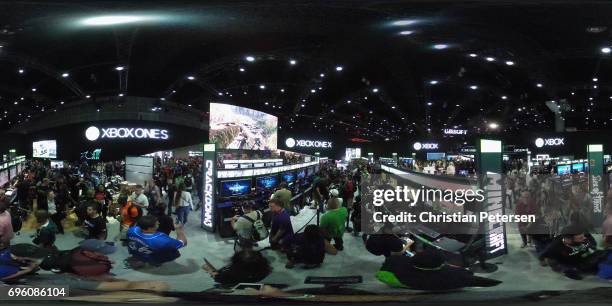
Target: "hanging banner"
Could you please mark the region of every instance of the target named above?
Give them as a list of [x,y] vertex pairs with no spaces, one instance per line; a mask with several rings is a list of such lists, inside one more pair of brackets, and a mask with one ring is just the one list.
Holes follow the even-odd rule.
[[603,167],[603,145],[599,144],[591,144],[587,146],[587,151],[589,166],[588,172],[589,188],[593,213],[593,224],[601,224],[604,218],[603,210],[604,202],[604,196]]
[[201,227],[208,231],[214,232],[216,227],[216,212],[215,197],[216,175],[216,151],[215,144],[204,144],[203,153],[202,180],[203,196],[201,200]]
[[[502,142],[497,140],[491,140],[481,139],[478,144],[477,155],[480,187],[484,191],[485,197],[481,211],[489,214],[487,215],[504,215],[505,200],[504,191],[502,161]],[[488,259],[497,257],[507,253],[507,244],[505,223],[500,221],[493,222],[488,220],[483,223],[483,231],[485,234],[486,258]]]

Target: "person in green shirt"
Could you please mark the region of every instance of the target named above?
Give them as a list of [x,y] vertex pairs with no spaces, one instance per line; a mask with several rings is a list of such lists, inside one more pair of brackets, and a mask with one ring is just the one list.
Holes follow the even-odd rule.
[[344,233],[348,212],[346,208],[341,206],[337,198],[330,198],[327,203],[327,212],[321,216],[320,223],[319,225],[324,236],[329,240],[333,239],[335,248],[339,251],[343,251],[343,241],[342,237]]
[[274,193],[272,198],[277,199],[282,203],[282,207],[290,212],[293,210],[290,208],[290,204],[292,196],[292,192],[291,191],[287,189],[287,183],[283,181],[280,185],[280,189],[278,190]]

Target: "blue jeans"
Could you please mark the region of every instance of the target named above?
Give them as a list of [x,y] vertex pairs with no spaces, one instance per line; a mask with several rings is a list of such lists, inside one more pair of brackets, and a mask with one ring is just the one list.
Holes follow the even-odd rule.
[[188,216],[190,211],[190,207],[188,206],[184,206],[182,207],[178,207],[176,210],[177,220],[183,224],[186,224],[187,222]]

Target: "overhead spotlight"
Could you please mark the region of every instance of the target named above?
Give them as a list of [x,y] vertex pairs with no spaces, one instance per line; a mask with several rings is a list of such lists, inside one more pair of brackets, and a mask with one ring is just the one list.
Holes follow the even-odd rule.
[[245,60],[249,62],[253,62],[255,61],[255,57],[251,56],[247,56],[246,55]]
[[265,89],[266,88],[264,84],[260,84],[262,85],[259,85],[260,90],[261,89]]
[[326,74],[322,73],[319,75],[321,78],[325,77],[325,75]]
[[64,73],[61,75],[64,79],[65,78],[69,77],[69,73]]
[[598,77],[597,79],[596,77],[592,79],[593,82],[597,82],[598,81]]
[[538,83],[535,85],[539,88],[543,87],[543,84],[539,83]]
[[116,69],[114,70],[121,71],[122,71],[126,68],[123,66],[118,66],[114,68]]
[[407,31],[402,31],[398,33],[401,35],[410,35],[414,33],[413,31],[405,30]]
[[296,65],[297,63],[297,61],[292,59],[289,61],[290,65]]
[[478,55],[474,53],[470,53],[469,56],[470,57],[474,58],[478,56]]
[[315,93],[317,91],[315,89],[311,89],[310,91],[311,93]]
[[240,72],[245,72],[245,69],[241,67],[239,69]]
[[485,57],[486,61],[491,62],[495,61],[495,58],[491,57],[486,57],[486,59]]
[[343,67],[341,66],[337,66],[336,65],[335,70],[339,72],[343,70]]
[[440,50],[448,48],[448,45],[446,44],[436,44],[432,47],[435,49]]
[[223,93],[222,92],[218,92],[218,96],[223,96]]
[[505,96],[501,96],[501,98],[502,100],[506,100],[507,98],[507,96],[503,95]]
[[509,66],[513,66],[514,64],[514,62],[512,61],[506,61],[505,64]]
[[32,88],[31,90],[32,92],[36,92],[38,90],[36,88]]
[[392,25],[398,26],[402,26],[411,25],[417,22],[415,21],[417,20],[411,20],[405,19],[407,20],[398,20],[393,22]]
[[84,97],[88,99],[92,97],[90,95],[86,95],[86,96]]
[[431,102],[427,102],[427,105],[430,106],[434,103]]
[[429,84],[434,85],[438,84],[438,81],[436,80],[431,80],[429,83]]
[[62,106],[65,102],[64,101],[60,101],[60,103]]
[[599,87],[597,85],[593,85],[593,88],[596,89]]
[[471,85],[469,88],[473,90],[477,90],[478,88],[479,87],[475,85]]
[[601,47],[601,52],[605,54],[610,54],[608,53],[612,52],[612,49],[608,47],[603,47],[602,49]]
[[575,92],[571,92],[571,95],[575,95]]
[[188,107],[192,107],[192,104],[188,104]]
[[280,89],[280,91],[284,93],[285,91],[285,89]]
[[378,88],[374,88],[373,87],[372,92],[376,93],[380,90]]
[[18,72],[20,74],[22,74],[26,71],[23,69],[19,69]]
[[120,97],[123,97],[124,95],[125,94],[121,93],[117,95]]
[[500,126],[496,123],[494,122],[490,122],[492,123],[489,123],[488,127],[491,129],[496,129]]
[[193,76],[187,76],[187,79],[190,80],[195,80],[195,77]]

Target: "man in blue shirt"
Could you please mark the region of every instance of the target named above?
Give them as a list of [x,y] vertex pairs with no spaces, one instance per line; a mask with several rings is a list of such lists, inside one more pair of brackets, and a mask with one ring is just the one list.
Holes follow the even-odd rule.
[[270,235],[270,244],[273,249],[277,249],[286,250],[290,248],[294,236],[294,232],[293,230],[289,213],[283,208],[283,203],[278,199],[274,198],[269,201],[269,207],[273,214]]
[[159,224],[157,217],[152,215],[147,215],[139,219],[136,226],[129,229],[127,234],[129,254],[142,263],[148,263],[154,265],[160,265],[165,262],[172,261],[181,256],[178,249],[187,245],[187,240],[182,225],[175,225],[175,229],[177,234],[177,240],[165,234],[157,231]]

